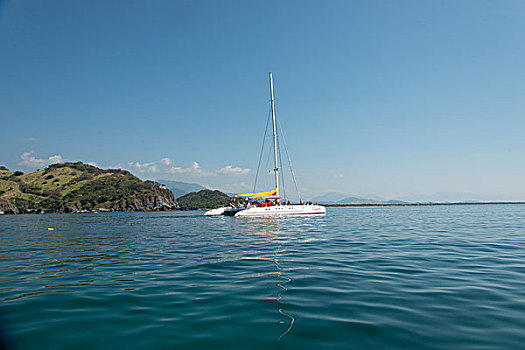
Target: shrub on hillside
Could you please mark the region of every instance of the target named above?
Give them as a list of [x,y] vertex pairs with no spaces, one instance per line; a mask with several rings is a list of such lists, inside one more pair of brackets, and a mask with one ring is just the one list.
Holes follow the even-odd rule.
[[200,190],[202,191],[189,193],[178,198],[177,197],[177,201],[181,207],[181,208],[193,210],[200,209],[208,209],[220,207],[228,205],[230,197],[222,192],[217,190]]
[[20,182],[19,187],[20,191],[24,193],[39,195],[41,195],[42,189],[34,185],[29,184],[24,182]]

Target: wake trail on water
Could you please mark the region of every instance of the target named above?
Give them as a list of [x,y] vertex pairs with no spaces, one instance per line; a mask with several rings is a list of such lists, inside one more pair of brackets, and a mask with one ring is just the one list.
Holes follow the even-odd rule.
[[[282,275],[281,272],[282,270],[276,257],[274,261],[278,271],[277,272],[278,276],[284,280],[284,281],[277,283],[277,286],[281,288],[280,292],[277,295],[277,301],[283,306],[282,298],[282,294],[288,290],[285,284],[291,281],[291,279]],[[280,314],[290,319],[289,325],[285,331],[279,336],[277,340],[280,341],[284,336],[290,332],[293,327],[295,320],[293,316],[283,311],[283,308],[279,308],[278,311]]]

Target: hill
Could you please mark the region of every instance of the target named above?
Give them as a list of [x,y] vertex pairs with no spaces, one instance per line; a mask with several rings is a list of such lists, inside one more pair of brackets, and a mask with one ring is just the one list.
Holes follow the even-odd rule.
[[155,181],[164,185],[173,193],[175,197],[179,197],[191,192],[198,192],[207,188],[199,184],[168,180],[155,180]]
[[0,167],[0,212],[11,213],[45,213],[103,211],[135,211],[168,210],[177,209],[178,205],[172,193],[164,186],[152,181],[143,181],[127,171],[116,169],[110,169],[104,170],[81,162],[71,163],[52,164],[45,169],[25,174],[19,171],[13,172],[4,167]]
[[197,192],[191,192],[176,199],[182,209],[194,210],[201,209],[211,209],[220,207],[228,205],[230,201],[230,197],[224,193],[220,191],[216,190],[206,190],[208,189]]

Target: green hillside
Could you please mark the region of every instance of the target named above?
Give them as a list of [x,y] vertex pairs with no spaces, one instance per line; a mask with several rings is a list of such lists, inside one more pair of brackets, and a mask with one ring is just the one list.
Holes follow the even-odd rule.
[[230,201],[230,197],[222,192],[217,190],[202,190],[198,192],[191,192],[176,199],[178,203],[182,209],[194,210],[201,209],[209,209],[216,208],[228,205]]
[[79,162],[74,163],[63,163],[51,165],[45,169],[25,174],[19,171],[13,172],[4,167],[0,167],[0,207],[7,208],[15,208],[14,212],[77,212],[97,210],[118,211],[168,210],[177,208],[177,204],[171,192],[163,186],[153,181],[143,181],[127,171],[116,169],[105,170]]

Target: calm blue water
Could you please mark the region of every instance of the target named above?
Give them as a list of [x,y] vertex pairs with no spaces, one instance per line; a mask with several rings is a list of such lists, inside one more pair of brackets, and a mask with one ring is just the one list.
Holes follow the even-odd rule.
[[359,349],[521,349],[525,347],[525,205],[492,205],[484,206],[397,207],[329,209],[327,216],[278,218],[207,218],[201,212],[123,213],[0,216],[0,318],[9,341],[18,349],[190,349],[270,348],[315,349],[322,348]]

